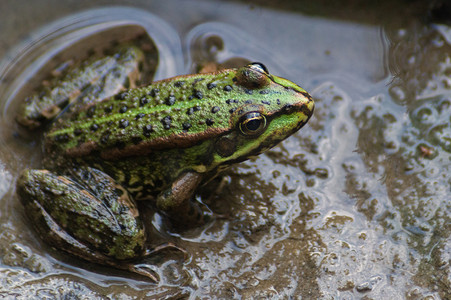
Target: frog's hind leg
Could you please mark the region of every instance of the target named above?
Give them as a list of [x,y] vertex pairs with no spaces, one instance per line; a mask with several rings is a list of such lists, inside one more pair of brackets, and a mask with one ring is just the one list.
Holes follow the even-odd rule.
[[129,88],[136,88],[139,84],[141,77],[141,68],[144,59],[144,55],[142,51],[136,47],[129,45],[117,47],[113,49],[115,54],[95,61],[94,66],[98,64],[101,68],[99,76],[89,82],[83,90],[83,93],[74,101],[72,105],[68,108],[69,112],[75,112],[85,107],[115,95]]
[[41,236],[45,240],[54,247],[93,262],[110,265],[114,267],[131,271],[147,277],[154,281],[158,281],[157,275],[149,268],[145,268],[133,264],[133,260],[146,256],[146,236],[135,203],[124,189],[116,184],[111,177],[95,169],[89,168],[74,170],[73,177],[56,175],[46,170],[27,170],[20,177],[18,183],[18,192],[27,214]]
[[132,272],[146,277],[155,282],[160,281],[155,272],[150,269],[127,262],[114,261],[110,258],[99,252],[93,251],[88,247],[75,239],[56,223],[54,219],[47,213],[39,203],[35,201],[33,204],[29,204],[27,208],[28,209],[34,210],[35,217],[33,219],[36,229],[46,242],[54,248],[63,250],[73,255],[80,257],[80,253],[83,253],[82,258],[96,263],[101,263],[103,262],[114,267]]
[[65,71],[56,73],[64,73],[43,82],[42,86],[36,93],[25,99],[19,108],[16,119],[20,124],[30,129],[35,129],[41,127],[51,121],[67,108],[71,111],[75,111],[86,105],[105,99],[118,93],[126,88],[133,87],[138,79],[139,67],[143,59],[143,55],[142,51],[135,47],[130,46],[118,47],[115,55],[106,56],[101,58],[93,59],[71,67],[67,67]]

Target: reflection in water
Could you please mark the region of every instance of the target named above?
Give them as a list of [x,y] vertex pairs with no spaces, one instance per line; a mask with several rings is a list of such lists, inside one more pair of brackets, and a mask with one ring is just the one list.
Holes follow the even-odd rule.
[[[211,295],[224,298],[254,297],[355,298],[369,297],[374,299],[444,297],[450,286],[449,259],[450,245],[450,185],[451,113],[450,92],[451,48],[447,28],[417,25],[404,29],[385,27],[383,31],[363,25],[310,18],[304,16],[224,4],[220,12],[214,4],[202,3],[186,22],[181,39],[174,31],[169,43],[159,47],[160,54],[167,54],[167,69],[158,71],[184,73],[210,61],[226,62],[233,58],[262,61],[274,72],[296,81],[313,93],[317,104],[315,114],[306,128],[257,160],[242,164],[206,186],[198,196],[218,217],[206,226],[187,232],[173,232],[156,217],[148,221],[157,225],[159,238],[176,240],[192,255],[181,267],[190,277],[179,285],[148,285],[107,269],[98,270],[87,264],[68,261],[66,257],[40,243],[25,220],[14,191],[11,177],[30,163],[23,158],[39,151],[35,141],[24,141],[13,135],[17,127],[12,122],[13,110],[4,110],[6,103],[2,101],[2,143],[8,142],[8,148],[0,147],[0,157],[6,164],[1,186],[0,217],[0,295],[46,296],[45,291],[59,291],[54,297],[71,295],[93,298],[106,294],[116,297],[172,296],[200,298]],[[172,12],[180,26],[179,14],[190,10],[183,4],[149,8],[147,2],[139,12]],[[170,262],[162,265],[161,277],[177,277],[178,269]],[[156,27],[143,26],[155,41],[160,40]],[[171,26],[159,18],[159,27]],[[146,21],[136,17],[133,24]]]
[[[422,27],[399,31],[397,35],[390,36],[390,67],[395,77],[389,89],[396,89],[403,97],[396,96],[373,103],[366,104],[362,110],[356,113],[355,119],[360,129],[357,147],[363,156],[366,167],[380,177],[380,183],[374,183],[373,189],[350,171],[350,190],[360,202],[368,202],[359,206],[359,210],[365,214],[369,220],[380,224],[392,247],[401,246],[398,250],[392,250],[392,273],[401,275],[408,270],[415,284],[444,296],[444,292],[449,289],[449,255],[444,250],[449,248],[451,218],[450,213],[450,194],[449,185],[451,181],[450,163],[451,155],[451,106],[447,72],[450,63],[451,45],[447,44],[438,32],[430,28]],[[387,195],[381,198],[375,197],[374,187],[379,189],[382,184]],[[403,106],[393,106],[392,101]]]

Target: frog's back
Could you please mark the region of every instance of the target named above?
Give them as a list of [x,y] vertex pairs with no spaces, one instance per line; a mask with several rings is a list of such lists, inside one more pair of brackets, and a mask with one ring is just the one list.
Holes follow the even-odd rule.
[[[46,144],[49,151],[61,153],[71,157],[83,157],[93,154],[107,160],[115,160],[125,157],[145,155],[155,150],[190,147],[208,140],[215,139],[236,129],[236,116],[240,114],[242,108],[251,105],[262,107],[268,114],[279,114],[284,107],[293,107],[300,104],[290,98],[294,94],[302,94],[303,99],[302,106],[306,113],[305,123],[310,118],[313,102],[308,94],[300,88],[294,90],[269,79],[270,83],[261,86],[243,79],[243,68],[225,70],[215,73],[180,76],[156,82],[148,86],[128,90],[108,99],[86,107],[74,113],[66,119],[56,121],[46,137]],[[311,107],[304,106],[311,100]]]

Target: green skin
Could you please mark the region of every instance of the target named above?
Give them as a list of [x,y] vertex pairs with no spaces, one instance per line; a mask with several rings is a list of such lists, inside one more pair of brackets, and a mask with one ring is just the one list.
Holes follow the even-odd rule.
[[[256,63],[237,69],[228,69],[213,73],[180,76],[156,82],[148,86],[134,88],[142,53],[135,46],[119,49],[117,55],[90,61],[70,71],[62,78],[50,82],[55,87],[26,100],[17,118],[18,122],[29,128],[39,127],[54,118],[66,106],[70,107],[46,130],[44,143],[46,154],[44,165],[47,170],[25,170],[17,182],[18,192],[29,217],[37,226],[40,235],[54,246],[88,260],[125,269],[156,279],[153,273],[131,262],[151,253],[146,247],[146,237],[135,200],[150,200],[158,211],[174,222],[191,226],[202,223],[202,212],[192,198],[198,187],[232,164],[243,161],[272,147],[298,130],[308,121],[313,112],[314,102],[307,92],[288,80],[269,74],[263,65]],[[99,99],[85,91],[96,91]],[[62,96],[51,98],[55,93]]]

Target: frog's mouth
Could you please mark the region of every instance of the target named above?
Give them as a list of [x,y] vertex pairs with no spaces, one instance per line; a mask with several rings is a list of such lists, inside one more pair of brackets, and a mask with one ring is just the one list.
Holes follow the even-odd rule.
[[[269,124],[268,128],[261,138],[261,143],[263,147],[270,147],[266,149],[274,147],[277,144],[290,136],[303,127],[310,119],[314,111],[314,99],[306,92],[302,92],[303,100],[293,104],[287,104],[279,110],[268,116]],[[264,152],[264,150],[259,152],[260,153]]]
[[268,117],[271,121],[282,116],[288,116],[294,114],[299,114],[302,120],[298,125],[299,125],[295,131],[299,130],[302,126],[306,124],[313,114],[314,110],[314,102],[312,97],[308,93],[302,94],[308,101],[301,101],[294,104],[288,104],[278,111]]

